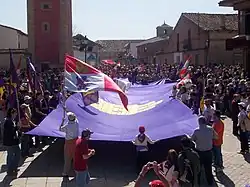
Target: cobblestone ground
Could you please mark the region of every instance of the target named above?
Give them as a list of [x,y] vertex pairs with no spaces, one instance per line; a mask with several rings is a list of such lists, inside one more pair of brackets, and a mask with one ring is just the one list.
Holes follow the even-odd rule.
[[[2,147],[0,154],[0,164],[1,168],[0,175],[0,187],[10,187],[8,186],[18,187],[71,187],[75,186],[73,177],[68,181],[64,181],[60,176],[62,169],[62,159],[59,159],[61,153],[57,150],[59,146],[51,144],[53,145],[45,147],[40,152],[36,152],[33,157],[28,158],[24,162],[20,164],[20,169],[17,180],[6,177],[6,167],[5,163],[6,157],[6,152]],[[249,183],[250,185],[250,155],[244,156],[236,153],[239,151],[239,141],[231,134],[232,124],[230,120],[226,119],[225,122],[225,133],[223,149],[224,166],[225,166],[224,172],[217,176],[215,175],[216,186],[237,187],[245,187]],[[105,170],[104,168],[100,167],[91,172],[92,177],[90,187],[133,187],[133,181],[136,177],[136,175],[130,172],[130,168],[121,168],[114,166],[113,170]],[[146,179],[143,186],[146,187],[149,179]]]

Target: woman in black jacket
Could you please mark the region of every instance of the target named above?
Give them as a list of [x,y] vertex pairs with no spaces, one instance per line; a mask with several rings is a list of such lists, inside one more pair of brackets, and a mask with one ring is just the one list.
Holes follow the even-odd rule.
[[17,113],[16,109],[12,108],[9,108],[7,112],[6,121],[5,119],[4,126],[3,141],[3,145],[7,147],[7,174],[10,175],[16,175],[17,173],[18,164],[20,159],[20,149],[19,145],[18,128],[14,120],[16,119]]

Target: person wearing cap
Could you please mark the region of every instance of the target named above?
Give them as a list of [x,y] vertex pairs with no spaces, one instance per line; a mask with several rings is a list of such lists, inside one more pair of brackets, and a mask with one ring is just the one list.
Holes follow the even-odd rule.
[[[31,108],[30,104],[31,106],[32,97],[28,96],[30,95],[26,95],[24,96],[25,112],[30,122],[31,121],[35,121],[33,117]],[[29,147],[33,147],[34,145],[34,143],[31,135],[30,134],[29,143]],[[35,124],[31,122],[31,123],[35,125],[31,125],[31,129],[36,127],[36,125]],[[35,136],[36,142],[40,141],[39,140],[37,136]]]
[[26,107],[26,111],[29,118],[33,117],[32,116],[32,113],[29,104],[30,106],[30,103],[32,99],[30,96],[26,95],[25,97],[24,95],[24,103]]
[[88,145],[88,141],[93,133],[93,132],[88,129],[84,129],[81,134],[81,137],[77,139],[76,143],[75,154],[74,164],[74,168],[76,175],[76,186],[79,187],[83,187],[87,186],[90,181],[90,177],[87,163],[88,159],[95,155],[95,150],[93,149],[89,149]]
[[[200,163],[204,168],[207,181],[208,185],[213,185],[212,163],[212,156],[213,140],[216,139],[217,139],[217,135],[215,131],[213,129],[208,123],[207,119],[203,116],[200,116],[198,119],[199,128],[198,126],[197,130],[196,128],[192,136],[192,140],[194,141],[196,145],[195,147],[199,155],[200,159]],[[199,180],[201,179],[201,175],[199,173]]]
[[20,106],[20,117],[21,121],[19,123],[19,130],[22,134],[21,139],[21,153],[22,157],[26,157],[31,156],[30,153],[31,143],[30,143],[32,135],[24,134],[32,129],[36,127],[36,126],[31,120],[31,114],[30,110],[29,105],[28,105],[24,103]]
[[221,147],[223,143],[224,129],[224,124],[222,120],[221,119],[221,115],[220,111],[216,110],[213,117],[213,126],[212,126],[214,130],[217,134],[217,139],[214,139],[213,142],[213,148],[214,164],[217,172],[218,172],[222,171],[223,167],[223,160],[222,156]]
[[148,147],[148,143],[150,144],[154,144],[155,142],[151,140],[151,138],[146,134],[145,133],[145,128],[144,126],[140,126],[139,129],[139,134],[136,136],[134,141],[131,142],[136,146],[137,156],[137,168],[138,172],[140,171],[144,164],[146,164],[148,160],[147,159],[148,151],[149,151]]
[[[135,183],[134,187],[140,187],[142,181],[149,170],[153,169],[153,170],[156,175],[160,180],[154,180],[150,182],[149,183],[149,187],[169,187],[169,184],[164,174],[160,169],[159,165],[154,161],[155,162],[150,162],[143,166],[141,171],[138,176],[135,182]],[[175,187],[177,187],[176,185]]]
[[240,113],[239,111],[238,118],[238,125],[240,133],[240,140],[241,148],[240,153],[242,154],[249,153],[248,138],[248,130],[250,130],[249,123],[249,119],[246,111],[245,104],[244,102],[240,102],[239,104],[238,102]]
[[74,158],[75,148],[76,141],[78,137],[79,133],[79,124],[75,114],[71,112],[67,112],[68,122],[65,123],[65,119],[63,119],[59,129],[60,131],[65,133],[64,155],[64,167],[62,175],[64,177],[68,177],[68,174],[71,168],[71,163]]

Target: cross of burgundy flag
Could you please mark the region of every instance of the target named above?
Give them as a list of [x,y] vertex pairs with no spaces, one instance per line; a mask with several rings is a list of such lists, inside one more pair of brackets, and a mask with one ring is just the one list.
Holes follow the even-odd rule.
[[68,90],[74,92],[91,93],[99,91],[109,91],[118,93],[125,109],[128,110],[127,106],[128,104],[128,99],[124,92],[120,89],[120,88],[111,78],[95,68],[84,62],[76,58],[66,54],[65,59],[65,83],[64,87]]

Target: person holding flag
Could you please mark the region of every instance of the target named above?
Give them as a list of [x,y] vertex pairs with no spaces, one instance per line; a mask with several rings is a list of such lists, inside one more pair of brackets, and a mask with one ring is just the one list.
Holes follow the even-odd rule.
[[[124,92],[120,88],[112,79],[100,71],[96,69],[88,64],[83,62],[72,56],[66,55],[65,58],[65,67],[64,86],[63,90],[67,91],[76,92],[81,92],[85,98],[89,94],[100,91],[109,91],[118,93],[125,109],[128,110],[128,99]],[[76,178],[77,186],[84,186],[89,183],[87,178],[89,177],[86,162],[86,160],[95,154],[95,150],[91,150],[90,155],[88,148],[81,145],[81,142],[90,139],[91,131],[86,130],[82,132],[82,138],[76,142],[75,163]],[[78,137],[79,127],[78,122],[75,114],[71,113],[67,113],[69,122],[64,126],[64,116],[63,118],[60,130],[66,132],[65,141],[65,162],[63,176],[67,177],[67,173],[69,169],[69,164],[72,159],[72,154],[75,148],[74,143],[76,140],[77,135]],[[66,110],[65,103],[63,109]]]
[[[68,118],[68,122],[65,123],[65,118],[63,118],[62,122],[59,129],[60,131],[65,133],[64,153],[64,167],[62,175],[63,177],[67,178],[70,170],[71,168],[71,164],[72,160],[74,160],[75,149],[76,141],[78,137],[79,133],[79,124],[75,114],[71,112],[68,112],[67,114]],[[64,114],[66,109],[64,106]]]
[[111,78],[88,64],[81,61],[74,57],[67,55],[66,54],[65,61],[65,84],[64,86],[66,90],[74,92],[81,92],[86,94],[91,93],[98,91],[109,91],[118,93],[125,109],[128,110],[127,105],[128,107],[128,99],[124,92],[121,89]]

